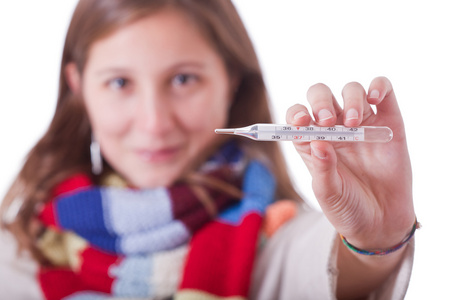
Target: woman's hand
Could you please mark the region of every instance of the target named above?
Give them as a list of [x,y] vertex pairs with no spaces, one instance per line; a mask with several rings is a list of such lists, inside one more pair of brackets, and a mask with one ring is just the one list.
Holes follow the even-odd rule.
[[[367,94],[364,88],[358,83],[353,82],[346,85],[342,92],[344,108],[340,107],[329,88],[322,84],[316,84],[309,89],[307,95],[314,117],[315,123],[305,106],[296,104],[287,111],[287,122],[292,125],[305,126],[312,123],[322,126],[344,125],[349,127],[362,126],[389,126],[394,133],[392,141],[385,143],[363,143],[314,141],[310,143],[294,142],[296,149],[306,164],[312,176],[314,193],[324,213],[337,230],[352,244],[361,249],[384,249],[392,247],[402,241],[410,232],[415,220],[415,216],[412,199],[412,171],[405,136],[404,126],[399,108],[390,81],[382,76],[372,81]],[[372,110],[371,105],[376,105],[376,113]]]

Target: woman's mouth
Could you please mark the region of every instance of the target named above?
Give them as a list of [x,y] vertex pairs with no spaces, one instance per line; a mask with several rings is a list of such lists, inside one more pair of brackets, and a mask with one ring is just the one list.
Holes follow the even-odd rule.
[[138,149],[136,152],[140,159],[148,163],[162,163],[167,162],[174,159],[178,154],[180,152],[180,148],[176,147],[168,147],[166,148],[162,148],[153,150],[145,149]]

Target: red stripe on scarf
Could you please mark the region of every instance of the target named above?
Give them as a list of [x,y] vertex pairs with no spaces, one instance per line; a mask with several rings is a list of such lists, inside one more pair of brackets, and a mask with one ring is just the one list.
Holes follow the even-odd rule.
[[80,253],[81,265],[79,273],[67,268],[41,268],[38,274],[38,278],[45,298],[49,300],[58,300],[80,291],[98,291],[108,294],[112,294],[112,285],[115,278],[109,277],[109,268],[120,263],[121,259],[116,256],[102,252],[90,247],[88,247]]
[[80,255],[83,262],[81,265],[80,274],[80,278],[85,282],[89,289],[106,293],[111,293],[112,283],[113,285],[114,278],[110,277],[109,273],[109,269],[113,266],[119,264],[121,260],[118,256],[105,253],[90,247],[89,247]]
[[262,217],[254,212],[245,217],[239,225],[235,226],[214,221],[205,226],[196,233],[192,239],[181,285],[179,290],[190,289],[204,291],[221,297],[238,296],[246,297],[249,291],[251,275],[255,258],[258,238],[258,231],[262,223]]
[[47,269],[41,268],[38,274],[38,278],[43,293],[46,299],[51,300],[59,300],[70,295],[79,291],[85,290],[86,288],[82,281],[80,280],[79,276],[69,269],[61,269],[51,268]]

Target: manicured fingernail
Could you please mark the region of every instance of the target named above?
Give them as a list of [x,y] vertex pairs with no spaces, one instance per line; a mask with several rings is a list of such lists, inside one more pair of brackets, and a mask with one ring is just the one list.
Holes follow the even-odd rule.
[[333,114],[328,110],[327,109],[323,109],[319,111],[318,115],[319,121],[323,121],[333,118]]
[[294,120],[296,121],[306,116],[307,114],[306,112],[302,111],[299,112],[294,115]]
[[325,159],[326,157],[326,153],[318,149],[312,144],[311,145],[311,150],[313,155],[320,159]]
[[352,108],[348,110],[346,114],[346,120],[358,120],[359,116],[358,111],[356,109]]
[[368,98],[371,99],[378,99],[380,95],[379,91],[377,90],[372,90],[369,95]]

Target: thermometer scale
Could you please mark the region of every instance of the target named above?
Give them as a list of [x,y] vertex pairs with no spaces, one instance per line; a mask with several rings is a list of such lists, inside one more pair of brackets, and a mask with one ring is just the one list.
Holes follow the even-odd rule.
[[393,137],[393,132],[389,127],[379,126],[371,126],[347,127],[338,125],[331,127],[322,127],[313,125],[307,126],[298,126],[278,124],[255,124],[245,127],[239,128],[215,129],[216,134],[230,134],[243,136],[254,140],[263,141],[301,141],[308,142],[318,140],[337,142],[361,142],[384,143],[389,142]]

